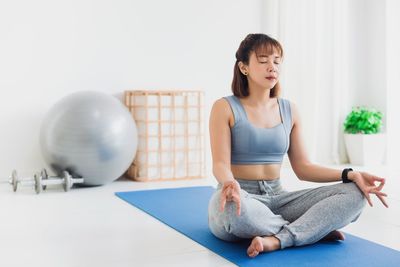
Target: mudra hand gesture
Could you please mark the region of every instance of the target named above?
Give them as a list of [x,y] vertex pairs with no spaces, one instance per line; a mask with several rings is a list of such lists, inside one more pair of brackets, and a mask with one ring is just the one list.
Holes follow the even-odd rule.
[[227,181],[223,183],[223,186],[221,191],[220,204],[220,211],[223,212],[226,204],[226,202],[230,202],[232,201],[236,204],[236,208],[237,214],[239,217],[241,208],[240,195],[240,187],[239,183],[235,180],[231,180],[233,181]]
[[[361,172],[351,171],[348,175],[351,180],[357,185],[364,195],[368,202],[371,207],[373,206],[371,199],[370,194],[375,194],[380,200],[385,207],[388,207],[388,204],[386,202],[385,197],[387,197],[387,194],[381,191],[383,187],[385,184],[385,179],[365,172]],[[376,185],[375,182],[379,182],[379,185]]]

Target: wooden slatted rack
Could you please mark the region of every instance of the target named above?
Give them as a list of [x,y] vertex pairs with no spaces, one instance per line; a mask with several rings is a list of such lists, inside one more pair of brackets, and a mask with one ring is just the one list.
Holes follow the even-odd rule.
[[134,90],[125,92],[125,103],[132,115],[136,123],[138,130],[138,146],[136,156],[134,161],[127,172],[127,176],[131,179],[139,181],[148,181],[186,179],[205,178],[205,161],[204,104],[204,91],[181,91],[173,90],[163,91]]

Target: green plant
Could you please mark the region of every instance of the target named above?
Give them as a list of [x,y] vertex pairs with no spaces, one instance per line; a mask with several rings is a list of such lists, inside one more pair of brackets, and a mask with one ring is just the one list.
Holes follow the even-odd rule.
[[344,132],[346,133],[355,134],[359,133],[366,134],[375,134],[380,132],[382,124],[382,113],[372,108],[360,107],[353,107],[352,111],[348,114],[344,122]]

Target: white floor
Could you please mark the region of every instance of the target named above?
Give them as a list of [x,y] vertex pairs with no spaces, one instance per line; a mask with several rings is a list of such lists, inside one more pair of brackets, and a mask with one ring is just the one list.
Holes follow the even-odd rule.
[[[39,266],[43,267],[82,266],[93,266],[98,267],[111,266],[235,266],[235,265],[168,227],[151,217],[114,196],[114,192],[146,189],[204,185],[215,185],[215,181],[210,179],[187,181],[138,183],[127,180],[118,180],[108,185],[94,188],[75,189],[67,193],[57,188],[52,188],[37,196],[31,188],[25,188],[14,193],[8,185],[0,184],[0,266]],[[374,198],[374,208],[366,207],[362,215],[357,222],[342,230],[395,249],[400,250],[400,172],[390,171],[382,167],[369,169],[372,172],[387,177],[386,191],[389,195],[388,201],[391,208],[386,209]],[[282,180],[286,188],[290,190],[316,185],[298,181],[290,170],[284,169],[282,173]]]

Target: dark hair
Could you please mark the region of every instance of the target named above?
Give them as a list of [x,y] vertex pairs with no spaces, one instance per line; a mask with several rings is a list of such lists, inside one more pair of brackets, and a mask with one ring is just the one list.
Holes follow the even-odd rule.
[[[234,74],[232,84],[232,91],[235,96],[240,97],[244,97],[249,95],[248,83],[247,78],[240,70],[238,65],[240,61],[241,62],[247,65],[249,64],[249,59],[252,52],[255,52],[257,56],[261,51],[265,51],[269,54],[271,54],[275,51],[279,53],[282,58],[283,56],[283,50],[281,44],[276,40],[272,38],[265,34],[248,34],[244,40],[241,43],[236,53],[236,61],[234,67]],[[280,85],[278,80],[276,85],[272,88],[270,92],[270,96],[273,97],[279,96],[280,92]]]

